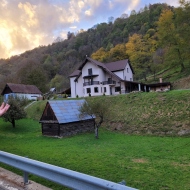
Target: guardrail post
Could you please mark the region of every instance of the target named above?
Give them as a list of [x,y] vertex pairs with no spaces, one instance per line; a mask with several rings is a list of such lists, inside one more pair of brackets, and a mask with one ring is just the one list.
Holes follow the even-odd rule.
[[28,181],[28,177],[29,173],[25,171],[24,172],[23,174],[24,182],[25,185],[29,183]]

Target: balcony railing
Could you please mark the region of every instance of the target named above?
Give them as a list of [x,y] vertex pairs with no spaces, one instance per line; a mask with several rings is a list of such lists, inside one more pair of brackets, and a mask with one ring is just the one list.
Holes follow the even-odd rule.
[[117,81],[111,81],[113,80],[109,81],[103,81],[102,84],[105,85],[109,84],[112,85],[114,84],[115,86],[116,82]]
[[98,81],[92,81],[90,82],[84,82],[83,85],[84,86],[97,85],[101,83]]

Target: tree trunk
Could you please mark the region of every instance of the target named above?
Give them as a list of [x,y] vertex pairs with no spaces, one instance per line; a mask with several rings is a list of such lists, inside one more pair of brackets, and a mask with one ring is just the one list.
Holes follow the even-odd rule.
[[98,127],[96,125],[95,130],[95,138],[98,139],[99,138],[98,133]]
[[12,127],[15,128],[15,119],[12,119],[12,123],[11,121],[12,124]]

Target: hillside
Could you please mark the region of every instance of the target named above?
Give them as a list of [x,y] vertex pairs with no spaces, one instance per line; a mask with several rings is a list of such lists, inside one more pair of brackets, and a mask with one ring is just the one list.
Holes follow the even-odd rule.
[[[111,130],[117,131],[128,134],[141,134],[158,135],[162,135],[177,136],[190,135],[190,122],[189,118],[190,114],[190,90],[174,90],[169,92],[155,93],[156,92],[148,93],[132,93],[124,95],[113,96],[89,97],[88,100],[92,100],[92,98],[96,100],[101,99],[105,101],[109,100],[109,106],[112,113],[108,119],[108,120],[104,122],[103,126]],[[46,101],[39,101],[34,104],[30,107],[26,109],[29,118],[39,120],[41,116],[46,103]]]
[[[34,49],[8,59],[0,59],[0,90],[2,90],[7,82],[10,82],[36,85],[43,93],[47,92],[52,87],[56,87],[60,91],[69,87],[69,74],[73,72],[82,62],[86,55],[102,62],[107,62],[129,58],[134,69],[135,73],[134,80],[143,80],[146,82],[157,82],[161,72],[169,68],[169,72],[164,72],[163,79],[169,81],[174,82],[182,78],[190,75],[189,62],[189,45],[184,42],[189,42],[188,27],[184,30],[183,26],[189,26],[189,5],[184,7],[184,3],[178,8],[171,7],[166,4],[159,3],[146,6],[138,12],[132,11],[130,16],[123,15],[119,18],[116,18],[114,22],[102,23],[95,25],[94,27],[76,34],[68,32],[67,39],[63,40],[58,40],[47,46],[39,46]],[[163,28],[168,22],[174,26],[173,31],[163,32],[168,28]],[[176,39],[175,43],[170,42],[169,39]]]

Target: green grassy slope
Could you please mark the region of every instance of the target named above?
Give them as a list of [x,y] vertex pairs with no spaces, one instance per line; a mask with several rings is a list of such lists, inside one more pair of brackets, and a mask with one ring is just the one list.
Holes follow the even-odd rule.
[[181,70],[182,69],[178,66],[167,68],[163,70],[162,70],[155,74],[155,76],[153,75],[148,76],[147,79],[149,81],[143,81],[141,82],[148,83],[157,83],[159,82],[159,78],[162,78],[163,80],[163,82],[171,82],[172,84],[172,88],[175,89],[190,89],[190,64],[188,63],[184,63],[185,67],[185,69],[182,73]]
[[138,133],[142,134],[143,133],[165,135],[172,135],[181,134],[182,132],[190,130],[190,91],[184,91],[173,91],[161,93],[137,93],[112,97],[113,109],[116,114],[112,116],[111,128],[121,130],[127,133]]
[[[88,98],[89,100],[93,98],[97,99],[102,98],[110,98],[110,109],[112,109],[112,114],[109,119],[109,121],[104,122],[103,126],[107,127],[111,130],[118,130],[125,133],[132,134],[142,134],[165,135],[183,135],[187,134],[190,129],[190,90],[173,90],[169,92],[153,93],[132,93],[124,95],[99,97],[92,97]],[[28,118],[39,119],[40,118],[44,107],[47,101],[39,101],[30,107],[26,109],[28,113]]]

